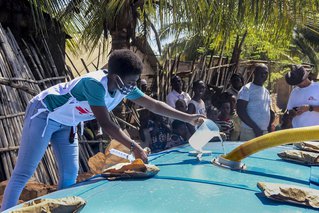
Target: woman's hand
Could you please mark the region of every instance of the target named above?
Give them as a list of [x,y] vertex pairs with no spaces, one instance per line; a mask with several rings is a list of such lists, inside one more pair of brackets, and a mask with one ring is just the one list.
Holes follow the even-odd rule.
[[294,110],[296,111],[296,115],[300,115],[305,112],[308,111],[309,111],[309,105],[303,105],[305,106],[295,107]]
[[148,163],[148,159],[147,154],[143,148],[139,145],[135,143],[133,150],[133,151],[135,158],[135,159],[139,158],[146,164]]
[[190,116],[188,123],[193,124],[191,125],[195,126],[199,125],[203,123],[205,118],[207,118],[203,115],[199,114],[192,114],[188,115]]

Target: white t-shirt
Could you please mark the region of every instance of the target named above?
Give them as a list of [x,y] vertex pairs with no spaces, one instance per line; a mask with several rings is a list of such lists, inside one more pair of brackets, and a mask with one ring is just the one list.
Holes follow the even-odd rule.
[[[313,82],[310,85],[304,88],[300,88],[296,86],[292,91],[289,98],[287,106],[287,110],[291,110],[295,107],[299,107],[304,105],[308,105],[319,106],[319,83]],[[292,121],[292,124],[294,128],[302,127],[319,125],[319,112],[313,112],[307,111],[298,116],[295,116]]]
[[203,100],[200,100],[200,102],[194,101],[196,100],[191,100],[190,103],[194,104],[196,112],[195,110],[195,114],[199,114],[207,116],[206,115],[206,109],[205,104]]
[[173,90],[167,95],[166,99],[166,103],[172,107],[175,108],[175,104],[177,100],[182,99],[186,102],[186,104],[187,106],[191,99],[191,98],[189,94],[187,92],[183,92],[183,90],[181,94],[180,95],[177,91]]
[[[259,86],[251,82],[242,87],[238,94],[238,99],[244,100],[248,102],[247,109],[247,113],[252,120],[256,123],[261,130],[267,130],[269,125],[270,119],[270,111],[271,101],[269,92],[265,87],[261,86]],[[245,128],[252,129],[242,121],[241,126]]]

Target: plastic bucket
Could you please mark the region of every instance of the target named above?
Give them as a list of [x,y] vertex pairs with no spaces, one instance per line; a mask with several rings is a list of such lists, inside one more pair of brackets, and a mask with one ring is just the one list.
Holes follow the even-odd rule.
[[191,146],[192,147],[199,152],[200,152],[204,151],[201,149],[214,137],[220,137],[219,128],[212,120],[208,119],[204,119],[204,122],[199,126],[195,132],[189,139],[189,143]]

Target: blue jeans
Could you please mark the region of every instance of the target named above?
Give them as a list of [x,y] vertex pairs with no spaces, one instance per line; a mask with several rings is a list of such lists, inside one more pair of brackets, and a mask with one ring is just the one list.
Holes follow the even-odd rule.
[[[51,142],[59,171],[59,178],[58,189],[68,187],[76,182],[79,167],[78,158],[79,160],[78,144],[77,138],[72,145],[69,141],[70,132],[72,127],[70,126],[63,125],[50,119],[48,120],[48,124],[46,124],[47,120],[48,110],[31,119],[32,115],[37,114],[38,109],[45,108],[40,101],[35,100],[31,100],[27,107],[24,122],[21,141],[16,164],[13,173],[5,190],[1,210],[3,211],[17,204],[20,195],[27,182],[34,173],[48,146],[49,142]],[[41,136],[46,125],[47,126],[43,137]]]

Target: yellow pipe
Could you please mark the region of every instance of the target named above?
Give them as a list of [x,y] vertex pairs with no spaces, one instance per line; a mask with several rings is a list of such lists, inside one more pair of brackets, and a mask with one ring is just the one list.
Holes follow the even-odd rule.
[[261,136],[248,141],[243,144],[239,146],[223,157],[224,158],[231,161],[236,161],[238,162],[247,157],[255,153],[268,148],[281,145],[309,140],[319,140],[319,126],[313,126],[311,127],[306,127],[290,129],[278,131],[267,134]]

